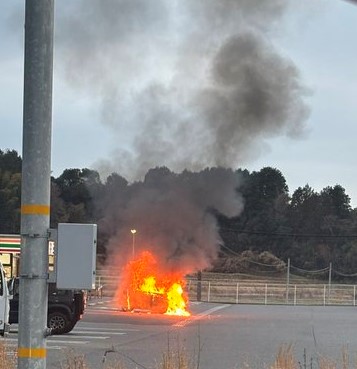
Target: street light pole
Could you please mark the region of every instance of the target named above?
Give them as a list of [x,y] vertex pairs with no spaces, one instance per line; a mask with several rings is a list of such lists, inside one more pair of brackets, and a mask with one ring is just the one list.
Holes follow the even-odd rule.
[[133,260],[135,256],[135,235],[137,231],[135,230],[137,229],[131,229],[132,237],[132,256]]

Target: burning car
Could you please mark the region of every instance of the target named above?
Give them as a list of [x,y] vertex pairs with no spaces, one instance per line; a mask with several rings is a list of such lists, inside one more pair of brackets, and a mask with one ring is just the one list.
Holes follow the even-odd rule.
[[184,291],[185,282],[183,276],[176,272],[171,273],[160,271],[155,257],[150,251],[145,251],[128,262],[124,268],[121,277],[121,282],[115,294],[115,301],[118,307],[126,311],[142,311],[162,314],[182,316],[189,316],[190,314],[187,309],[188,298]]

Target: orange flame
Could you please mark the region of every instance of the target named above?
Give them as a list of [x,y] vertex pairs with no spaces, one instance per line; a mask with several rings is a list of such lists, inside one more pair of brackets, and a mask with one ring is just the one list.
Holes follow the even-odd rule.
[[187,297],[184,291],[185,283],[183,277],[176,273],[166,273],[160,272],[155,257],[148,250],[139,255],[139,257],[129,262],[125,267],[121,277],[121,282],[115,294],[115,299],[119,305],[125,309],[131,311],[135,309],[140,309],[158,313],[164,313],[168,315],[189,316],[190,314],[186,309],[187,301]]
[[139,288],[139,290],[148,294],[158,294],[162,295],[165,293],[165,289],[164,288],[160,288],[156,286],[156,280],[154,276],[150,276],[146,278],[145,277],[143,283]]
[[174,283],[170,288],[167,293],[168,302],[168,306],[167,310],[165,314],[169,315],[188,316],[191,314],[186,310],[186,304],[183,298],[182,299],[183,290],[181,285],[177,283]]

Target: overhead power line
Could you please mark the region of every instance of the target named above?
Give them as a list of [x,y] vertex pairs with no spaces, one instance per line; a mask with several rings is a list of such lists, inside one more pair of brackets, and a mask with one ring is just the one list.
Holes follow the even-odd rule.
[[270,236],[279,237],[302,238],[357,238],[357,235],[353,234],[338,235],[324,234],[317,234],[297,233],[293,233],[271,232],[258,231],[246,230],[242,230],[236,229],[226,228],[222,227],[224,228],[219,228],[223,231],[231,232],[234,233],[238,233],[254,235]]

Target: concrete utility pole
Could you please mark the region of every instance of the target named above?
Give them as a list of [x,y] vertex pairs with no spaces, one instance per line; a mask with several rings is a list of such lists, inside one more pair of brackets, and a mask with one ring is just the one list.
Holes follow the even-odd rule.
[[18,348],[18,369],[37,369],[46,368],[47,351],[46,347],[47,323],[47,308],[48,294],[47,290],[48,270],[48,238],[50,210],[51,140],[52,100],[53,54],[54,0],[26,0],[25,13],[25,41],[24,86],[23,137],[22,188],[21,211],[21,248],[20,281],[19,329]]

